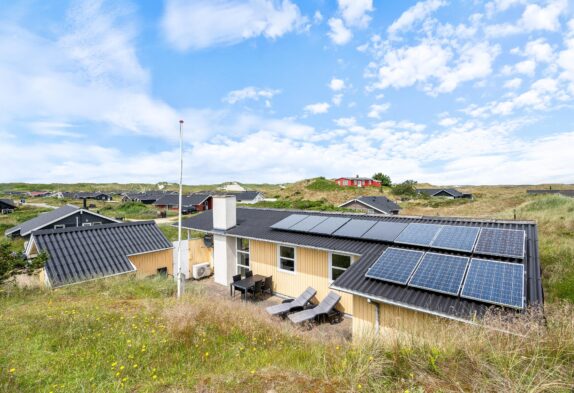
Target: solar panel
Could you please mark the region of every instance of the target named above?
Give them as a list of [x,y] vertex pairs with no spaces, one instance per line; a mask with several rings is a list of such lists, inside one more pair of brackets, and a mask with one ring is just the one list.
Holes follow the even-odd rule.
[[438,234],[432,243],[432,247],[437,248],[460,251],[472,252],[477,237],[481,228],[475,227],[457,226],[445,225]]
[[488,255],[492,255],[519,258],[524,258],[525,232],[524,230],[517,230],[490,228],[482,228],[474,251],[476,253]]
[[272,225],[271,224],[271,228],[276,229],[288,229],[292,226],[306,218],[310,216],[307,215],[295,214],[293,214],[276,223]]
[[323,216],[311,215],[295,224],[289,228],[289,230],[294,231],[298,231],[305,232],[319,224],[327,219],[327,217]]
[[395,222],[391,222],[382,221],[378,222],[362,236],[363,239],[376,240],[389,242],[393,242],[400,233],[403,230],[407,227],[408,223]]
[[356,219],[352,219],[332,234],[335,236],[359,238],[365,233],[372,227],[374,226],[377,221],[363,220]]
[[420,251],[400,249],[391,247],[386,249],[382,255],[378,259],[370,268],[367,272],[365,276],[371,278],[392,282],[405,285],[422,257],[424,253]]
[[326,235],[330,235],[350,220],[350,218],[336,217],[329,217],[328,219],[322,222],[308,231],[309,233],[313,233]]
[[524,307],[524,265],[516,263],[502,262],[484,259],[472,258],[460,297],[521,309]]
[[395,240],[396,243],[401,243],[417,245],[424,246],[429,246],[442,226],[441,225],[433,224],[411,223],[405,228]]
[[421,261],[410,281],[409,286],[421,288],[457,296],[461,286],[469,259],[468,257],[464,257],[427,252]]

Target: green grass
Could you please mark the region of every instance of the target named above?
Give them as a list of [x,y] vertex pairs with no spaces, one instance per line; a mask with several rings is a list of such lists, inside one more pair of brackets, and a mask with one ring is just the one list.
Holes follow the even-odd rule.
[[[0,214],[0,237],[3,237],[6,230],[11,228],[21,223],[31,219],[44,212],[50,211],[51,209],[33,207],[24,205],[14,210],[14,212],[9,214]],[[24,240],[20,238],[15,239],[10,241],[12,251],[22,252],[24,248]]]
[[148,205],[138,202],[128,202],[124,203],[115,203],[113,204],[109,203],[98,209],[99,213],[111,217],[123,217],[131,219],[154,219],[158,217],[157,209],[155,209],[152,205]]
[[270,202],[272,201],[263,201],[249,206],[260,208],[267,208],[290,209],[310,210],[327,211],[348,211],[348,209],[343,209],[336,206],[330,203],[325,200],[320,200],[316,201],[297,199],[299,200],[281,200]]
[[272,319],[261,311],[261,306],[215,297],[191,282],[184,298],[179,302],[174,300],[174,282],[160,279],[135,280],[129,277],[117,277],[51,291],[4,289],[0,294],[0,391],[7,392],[187,392],[198,391],[221,392],[292,392],[471,391],[566,391],[574,385],[574,343],[572,331],[572,307],[566,304],[549,306],[547,310],[548,326],[542,330],[525,323],[524,337],[504,335],[483,328],[443,323],[441,331],[450,338],[443,344],[421,343],[415,340],[346,342],[295,329],[286,321]]
[[318,191],[335,191],[343,189],[333,181],[325,179],[326,178],[316,178],[310,183],[305,187],[309,190]]

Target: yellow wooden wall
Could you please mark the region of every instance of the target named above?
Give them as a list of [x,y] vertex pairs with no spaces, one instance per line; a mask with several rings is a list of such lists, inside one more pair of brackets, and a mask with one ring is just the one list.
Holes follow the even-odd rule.
[[368,303],[367,299],[359,296],[353,296],[353,315],[352,326],[353,338],[357,338],[369,336],[375,334],[375,318],[376,320],[375,307],[373,304]]
[[[252,269],[255,274],[259,274],[267,276],[273,276],[274,291],[281,294],[292,297],[299,296],[309,285],[317,290],[315,302],[322,300],[330,291],[329,286],[328,257],[328,252],[319,250],[297,247],[296,252],[296,273],[283,272],[278,269],[278,245],[274,243],[252,240],[250,242],[250,261]],[[342,297],[338,308],[345,313],[352,314],[353,312],[352,295],[338,292]]]
[[213,254],[213,248],[206,247],[202,238],[198,238],[189,240],[189,244],[188,248],[189,252],[189,266],[191,271],[192,266],[200,263],[204,263],[209,262],[211,266],[213,263],[212,252]]
[[167,267],[168,275],[173,275],[173,249],[167,249],[138,255],[130,256],[129,259],[137,268],[136,276],[139,278],[157,274],[157,269],[164,267]]

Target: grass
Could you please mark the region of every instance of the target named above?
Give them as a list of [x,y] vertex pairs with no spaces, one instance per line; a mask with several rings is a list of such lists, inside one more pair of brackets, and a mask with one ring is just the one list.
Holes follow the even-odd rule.
[[0,392],[62,392],[79,391],[102,392],[285,392],[480,391],[568,391],[574,384],[574,359],[573,310],[570,304],[553,304],[547,308],[548,326],[542,330],[537,324],[522,323],[522,336],[503,335],[483,328],[445,322],[440,329],[446,337],[458,337],[442,343],[424,343],[413,340],[368,340],[352,343],[333,338],[326,339],[294,328],[287,322],[273,319],[261,312],[260,306],[215,298],[196,284],[189,284],[187,293],[181,301],[174,301],[174,282],[158,279],[135,280],[129,277],[118,277],[52,291],[4,289],[0,294]]
[[123,203],[107,203],[98,209],[99,213],[111,217],[124,217],[128,219],[154,219],[158,217],[157,209],[156,209],[151,205],[146,205],[140,202],[127,202]]
[[336,191],[342,189],[339,185],[332,181],[324,178],[316,178],[311,181],[306,187],[307,189],[317,191]]
[[[39,208],[32,206],[28,206],[24,205],[13,211],[15,212],[8,214],[0,214],[0,237],[3,237],[6,230],[35,217],[39,214],[45,212],[49,211],[52,209],[43,208]],[[18,238],[10,241],[11,249],[14,251],[21,252],[24,248],[24,239]]]
[[260,208],[267,208],[290,209],[312,210],[325,211],[348,211],[347,209],[339,208],[330,203],[323,199],[321,200],[315,201],[299,199],[294,200],[263,201],[249,206]]

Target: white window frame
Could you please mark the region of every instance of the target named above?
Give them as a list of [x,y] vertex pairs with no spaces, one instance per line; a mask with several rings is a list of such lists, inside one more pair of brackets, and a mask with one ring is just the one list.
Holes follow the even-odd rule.
[[[245,238],[237,237],[235,241],[236,249],[236,273],[234,274],[240,274],[239,272],[239,268],[247,269],[248,270],[252,270],[251,263],[250,252],[251,244],[251,240]],[[249,244],[249,251],[240,250],[238,246],[239,241],[240,239],[247,240]],[[250,266],[241,265],[239,262],[239,255],[242,254],[249,256],[249,260]]]
[[82,227],[85,227],[92,226],[92,223],[88,222],[84,223],[82,223]]
[[66,225],[64,224],[57,224],[56,226],[55,224],[53,228],[56,229],[62,229],[66,228]]
[[[294,274],[293,275],[297,273],[297,247],[293,246],[285,245],[278,245],[277,250],[277,265],[278,271],[290,274]],[[293,262],[294,270],[292,271],[284,269],[281,268],[281,258],[289,260],[293,260]],[[293,259],[281,256],[281,247],[292,248],[294,251],[294,257]]]
[[[333,254],[339,255],[346,256],[350,257],[350,265],[349,267],[354,263],[357,257],[354,255],[344,253],[340,252],[329,252],[328,272],[329,278],[329,283],[331,283],[334,281],[332,277],[332,268],[333,270],[332,262],[332,258]],[[342,270],[344,270],[338,267],[335,267],[335,269]],[[345,272],[348,269],[344,269]]]

